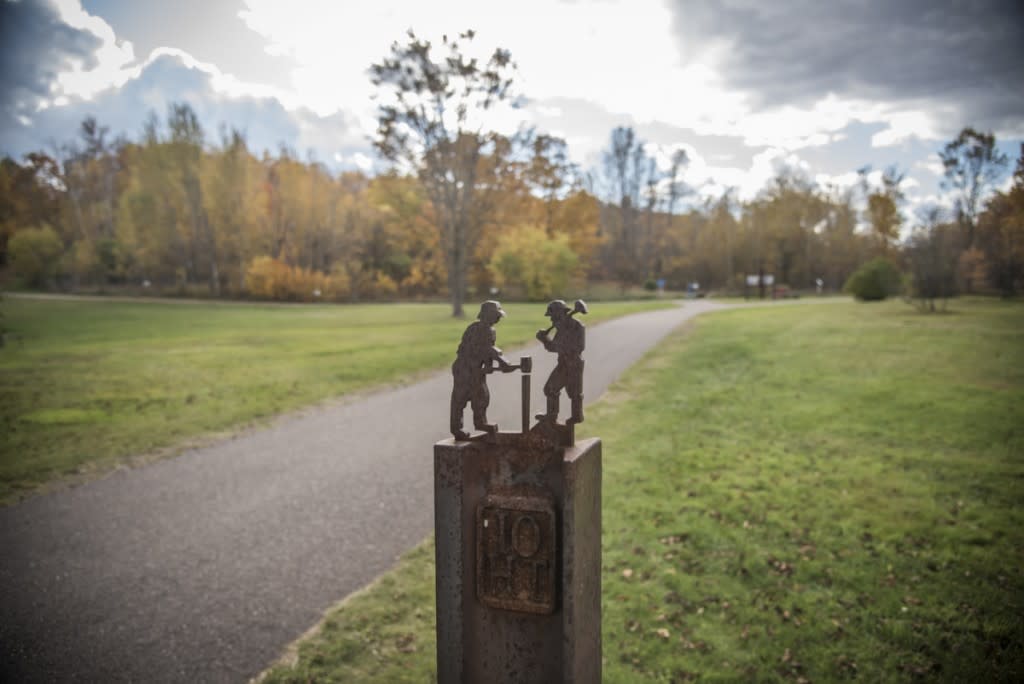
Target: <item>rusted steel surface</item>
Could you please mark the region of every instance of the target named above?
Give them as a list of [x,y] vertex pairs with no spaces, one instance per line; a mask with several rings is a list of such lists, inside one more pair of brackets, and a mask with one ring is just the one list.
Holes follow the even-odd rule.
[[554,505],[548,497],[490,494],[478,505],[475,530],[476,564],[475,568],[476,596],[485,605],[500,609],[542,614],[549,614],[555,611],[556,591],[557,542]]
[[[557,444],[573,445],[574,439],[574,425],[583,422],[583,379],[584,363],[582,356],[585,346],[585,326],[573,316],[589,312],[584,300],[576,300],[572,309],[562,300],[553,300],[547,306],[545,315],[551,319],[551,325],[546,329],[537,331],[536,337],[548,352],[557,353],[557,363],[544,385],[546,403],[545,412],[536,415],[537,425],[530,427],[530,393],[532,357],[522,357],[519,365],[509,364],[496,346],[496,333],[494,327],[506,314],[497,301],[491,300],[482,303],[477,320],[467,327],[460,342],[452,368],[453,380],[450,409],[450,432],[457,441],[487,440],[499,431],[498,425],[487,422],[490,395],[486,380],[488,374],[498,371],[508,373],[519,369],[522,373],[522,433],[537,433]],[[559,400],[563,388],[570,399],[571,414],[565,425],[558,424]],[[463,429],[463,416],[467,403],[472,407],[474,434]],[[554,329],[556,333],[553,339],[549,336]]]
[[491,400],[485,377],[493,371],[511,372],[517,368],[505,360],[500,349],[496,347],[496,333],[494,327],[506,314],[498,301],[488,300],[481,305],[477,320],[466,328],[456,352],[456,358],[452,366],[453,382],[450,410],[450,431],[456,439],[467,440],[471,436],[463,430],[463,414],[467,403],[471,405],[474,428],[488,433],[497,431],[497,426],[487,422],[487,410]]
[[[571,414],[567,424],[572,425],[583,422],[583,379],[584,363],[582,356],[585,346],[585,326],[572,316],[578,313],[588,314],[588,308],[584,300],[576,300],[572,309],[562,300],[553,300],[548,304],[545,315],[551,319],[552,325],[545,330],[539,330],[536,335],[537,340],[541,342],[546,350],[557,354],[557,363],[544,386],[544,392],[546,399],[546,412],[536,416],[539,421],[554,423],[557,419],[561,389],[565,389],[571,403]],[[553,329],[557,331],[553,341],[549,336]]]
[[601,672],[600,612],[600,521],[601,441],[589,438],[572,447],[556,443],[535,429],[528,434],[495,432],[486,439],[469,441],[444,440],[434,446],[438,665],[438,681],[447,684],[466,682],[510,683],[600,682]]
[[530,409],[531,387],[532,357],[528,356],[523,356],[520,361],[519,368],[522,372],[521,381],[521,417],[522,431],[524,434],[529,432],[530,428]]

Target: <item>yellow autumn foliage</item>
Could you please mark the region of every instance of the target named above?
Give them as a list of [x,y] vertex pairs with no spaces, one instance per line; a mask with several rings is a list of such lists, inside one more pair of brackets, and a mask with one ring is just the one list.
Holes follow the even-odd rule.
[[344,274],[337,273],[330,275],[304,268],[292,267],[281,261],[267,256],[260,256],[251,261],[246,272],[246,284],[248,293],[255,298],[283,301],[308,301],[335,300],[343,298],[348,294],[348,281]]

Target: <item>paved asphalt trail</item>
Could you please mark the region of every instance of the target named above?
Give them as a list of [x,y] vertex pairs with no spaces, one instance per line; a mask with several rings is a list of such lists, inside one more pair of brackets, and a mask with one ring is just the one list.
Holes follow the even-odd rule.
[[[266,667],[334,602],[367,584],[432,531],[432,444],[446,436],[450,373],[441,372],[417,384],[375,393],[350,403],[318,409],[240,437],[71,489],[36,497],[0,510],[0,681],[167,682],[243,682]],[[692,316],[721,306],[694,300],[679,308],[634,315],[588,328],[585,386],[586,401],[593,401],[620,374],[666,334]],[[492,377],[490,418],[506,430],[519,429],[519,373]],[[536,345],[521,352],[535,358],[533,411],[541,410],[540,388],[553,366],[553,356]]]

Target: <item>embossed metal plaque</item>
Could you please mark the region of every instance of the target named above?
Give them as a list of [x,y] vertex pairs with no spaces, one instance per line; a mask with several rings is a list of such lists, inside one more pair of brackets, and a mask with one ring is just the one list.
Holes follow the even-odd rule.
[[477,507],[476,524],[476,587],[478,599],[487,606],[507,610],[549,615],[555,611],[557,598],[556,575],[557,545],[555,511],[551,502],[542,497],[490,495]]

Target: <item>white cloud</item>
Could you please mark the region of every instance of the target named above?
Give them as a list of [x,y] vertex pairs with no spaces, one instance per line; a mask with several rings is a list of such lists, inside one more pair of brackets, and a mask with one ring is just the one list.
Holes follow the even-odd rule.
[[932,174],[937,177],[943,177],[945,173],[945,169],[940,159],[938,159],[937,156],[930,156],[923,160],[916,161],[914,164],[914,168],[918,168],[931,173]]
[[89,69],[81,60],[77,60],[72,69],[58,75],[57,83],[63,96],[90,98],[106,88],[120,86],[131,76],[129,66],[136,60],[131,42],[117,39],[111,26],[101,18],[91,15],[83,9],[79,0],[56,0],[56,5],[60,19],[69,26],[91,33],[99,39],[100,46],[93,55],[96,61],[96,65]]
[[933,123],[933,116],[921,111],[902,111],[898,112],[889,112],[877,118],[887,124],[887,128],[872,136],[871,143],[873,147],[883,147],[896,145],[912,137],[936,139],[940,137]]
[[[102,18],[91,14],[82,7],[80,0],[53,0],[59,19],[70,27],[93,34],[100,46],[90,55],[90,59],[72,59],[70,67],[57,74],[52,97],[41,101],[40,108],[44,109],[51,106],[63,106],[77,99],[91,99],[107,89],[122,87],[130,80],[139,78],[143,71],[162,57],[171,56],[189,68],[201,70],[210,76],[212,88],[218,93],[230,97],[273,97],[290,109],[299,109],[304,103],[294,92],[257,83],[245,82],[223,71],[214,64],[198,60],[183,50],[170,46],[156,48],[141,62],[135,54],[132,43],[117,37],[112,27]],[[335,109],[324,114],[334,113]]]
[[834,174],[818,173],[814,175],[814,181],[819,187],[826,188],[830,187],[840,191],[845,191],[857,186],[861,181],[861,176],[855,171],[851,171],[839,174]]
[[374,167],[374,160],[367,155],[357,151],[352,157],[352,161],[356,167],[364,172],[368,172]]
[[[809,165],[796,154],[780,148],[769,148],[754,155],[750,166],[746,168],[710,164],[692,145],[680,146],[687,151],[689,162],[681,179],[688,185],[696,190],[699,199],[717,198],[730,189],[735,190],[736,198],[744,201],[753,199],[784,167],[805,173],[810,171]],[[663,168],[667,165],[662,161],[659,166]],[[661,155],[667,159],[667,155]]]
[[214,64],[199,61],[187,52],[174,48],[162,47],[154,50],[144,63],[129,71],[131,78],[138,78],[144,69],[163,57],[170,57],[181,63],[184,67],[202,72],[209,77],[210,85],[214,91],[224,96],[238,98],[244,97],[273,98],[290,108],[297,108],[302,105],[287,92],[275,87],[241,81],[232,75],[224,73]]
[[302,107],[288,109],[272,95],[253,96],[230,91],[230,80],[225,87],[224,76],[215,67],[197,61],[178,50],[159,49],[142,65],[131,69],[127,80],[118,88],[108,88],[89,99],[74,97],[34,113],[30,126],[0,126],[0,148],[6,154],[20,156],[32,150],[49,149],[54,141],[59,144],[70,140],[84,116],[93,116],[114,135],[125,134],[134,138],[150,110],[162,118],[172,102],[185,102],[194,109],[205,131],[208,143],[216,144],[220,125],[237,128],[245,134],[251,149],[258,155],[264,150],[277,151],[282,145],[299,155],[332,160],[339,154],[344,163],[331,165],[337,168],[365,168],[371,152],[368,141],[353,119],[340,112],[324,117]]

